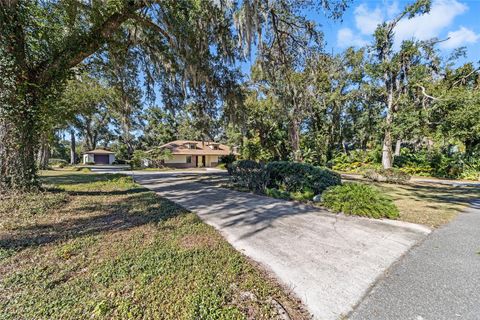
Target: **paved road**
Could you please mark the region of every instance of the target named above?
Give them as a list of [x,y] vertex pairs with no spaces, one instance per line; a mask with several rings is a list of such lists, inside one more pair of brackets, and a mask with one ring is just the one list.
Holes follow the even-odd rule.
[[[420,177],[412,177],[410,181],[412,183],[424,183],[433,184],[450,185],[456,187],[472,186],[476,186],[480,187],[480,181],[455,180],[441,179],[436,178]],[[344,179],[349,180],[353,179],[354,180],[363,179],[363,176],[360,174],[348,174],[344,173],[346,174],[341,174],[343,180]]]
[[364,319],[373,320],[377,319],[382,320],[398,319],[407,320],[432,319],[439,320],[446,319],[476,320],[480,319],[480,201],[476,201],[468,211],[460,215],[451,223],[435,231],[419,246],[412,250],[388,272],[387,276],[375,286],[371,293],[359,306],[350,318],[356,320]]
[[385,221],[335,215],[319,209],[296,203],[229,190],[187,180],[190,173],[159,173],[137,172],[134,177],[138,182],[155,191],[160,195],[176,202],[199,215],[202,219],[219,230],[232,245],[245,254],[260,263],[298,296],[317,319],[338,319],[349,313],[365,294],[378,277],[382,276],[386,269],[415,244],[425,238],[430,230],[422,226],[396,221]]

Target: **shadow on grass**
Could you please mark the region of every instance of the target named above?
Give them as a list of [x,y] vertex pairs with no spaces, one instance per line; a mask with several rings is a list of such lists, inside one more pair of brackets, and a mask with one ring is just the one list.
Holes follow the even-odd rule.
[[122,177],[126,177],[126,175],[117,173],[105,174],[88,173],[74,172],[66,174],[62,173],[61,175],[57,174],[51,174],[47,172],[41,178],[41,182],[48,184],[69,185],[73,185],[85,183],[90,183],[104,181],[112,181]]
[[418,183],[412,183],[408,184],[397,185],[389,184],[375,184],[384,190],[388,190],[392,197],[396,199],[402,199],[407,198],[416,201],[427,201],[433,203],[427,207],[434,209],[439,208],[434,204],[445,204],[452,205],[451,209],[453,210],[462,211],[462,208],[454,207],[456,205],[467,206],[474,206],[473,202],[477,199],[480,199],[480,187],[474,186],[452,186],[426,183],[422,184]]
[[[168,200],[159,197],[143,188],[135,188],[131,189],[115,191],[72,191],[68,194],[92,197],[91,201],[81,201],[78,207],[59,209],[57,214],[63,215],[68,214],[72,216],[59,222],[47,223],[42,223],[16,229],[0,239],[0,248],[18,251],[30,247],[86,236],[109,232],[128,230],[142,225],[160,222],[181,214],[187,213],[188,211]],[[73,184],[113,180],[123,175],[88,175],[56,176],[53,182],[63,184]],[[93,197],[106,194],[111,195],[121,195],[124,196],[116,201],[104,203]],[[75,214],[83,216],[75,218]],[[84,215],[92,212],[90,216]]]

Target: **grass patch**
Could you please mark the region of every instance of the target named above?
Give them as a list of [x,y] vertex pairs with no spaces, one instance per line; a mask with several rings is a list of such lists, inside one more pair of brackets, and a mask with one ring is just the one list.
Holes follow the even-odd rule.
[[121,175],[46,171],[41,180],[51,187],[40,194],[30,194],[24,197],[12,198],[0,201],[0,275],[0,306],[3,319],[75,318],[188,319],[271,319],[276,317],[277,311],[271,299],[280,302],[294,319],[309,318],[298,302],[230,245],[211,227],[203,223],[197,216],[137,185],[128,177]]
[[422,224],[432,227],[437,227],[449,222],[461,212],[468,208],[471,200],[480,198],[480,189],[477,187],[458,187],[414,182],[416,183],[405,185],[375,184],[381,191],[391,197],[394,201],[400,212],[400,220]]

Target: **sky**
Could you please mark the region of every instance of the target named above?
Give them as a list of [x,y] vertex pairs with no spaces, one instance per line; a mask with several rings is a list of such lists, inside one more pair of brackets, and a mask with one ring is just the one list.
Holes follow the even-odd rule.
[[[467,51],[467,57],[458,61],[460,63],[471,61],[476,63],[480,61],[480,0],[432,0],[432,5],[429,13],[410,19],[404,18],[397,26],[395,30],[395,46],[398,48],[402,40],[413,39],[425,40],[436,38],[443,41],[436,45],[442,56],[448,57],[453,50],[460,47],[465,47]],[[331,53],[339,53],[351,46],[360,47],[370,44],[372,40],[372,35],[379,23],[390,20],[398,14],[408,5],[412,4],[415,0],[352,0],[341,20],[331,20],[316,12],[307,13],[307,17],[320,25],[320,30],[324,33],[325,41],[325,51]],[[240,64],[244,74],[249,74],[250,68],[253,61],[250,60]]]
[[[415,38],[422,40],[437,38],[444,41],[437,45],[442,55],[447,56],[453,49],[464,46],[467,48],[468,60],[476,62],[480,61],[480,0],[433,0],[430,13],[410,19],[404,19],[397,26],[395,30],[395,43],[397,47],[403,40]],[[325,18],[311,17],[322,25],[322,29],[325,35],[326,47],[326,52],[340,52],[349,46],[360,47],[371,42],[372,34],[379,23],[385,20],[389,20],[396,16],[404,7],[413,2],[402,0],[354,0],[343,16],[343,21],[332,21]]]

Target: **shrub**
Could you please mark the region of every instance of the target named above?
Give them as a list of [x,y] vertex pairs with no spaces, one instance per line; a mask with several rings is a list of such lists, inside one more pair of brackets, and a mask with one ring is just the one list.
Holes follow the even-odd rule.
[[339,153],[331,160],[330,164],[333,169],[338,171],[349,172],[356,172],[365,166],[372,165],[377,163],[381,161],[381,153],[380,149],[375,149],[371,150],[354,150],[348,153]]
[[396,183],[404,183],[410,180],[411,176],[399,169],[393,168],[387,169],[373,169],[367,170],[363,173],[363,177],[373,181],[381,182]]
[[239,160],[241,161],[236,161],[231,164],[228,171],[231,176],[231,180],[234,185],[247,188],[252,191],[257,192],[263,192],[265,189],[268,180],[268,176],[264,168],[264,165],[256,162],[252,160]]
[[394,219],[399,216],[399,212],[392,200],[384,195],[377,189],[369,185],[356,183],[345,183],[345,184],[328,188],[322,195],[322,202],[324,206],[336,212],[342,212],[348,215],[355,215],[376,218],[387,218]]
[[405,173],[412,176],[412,175],[417,176],[431,176],[432,174],[432,168],[429,166],[415,166],[407,165],[402,167],[398,170],[400,170]]
[[235,155],[231,153],[231,154],[221,156],[219,159],[220,161],[218,162],[225,164],[227,166],[236,161],[236,157]]
[[61,168],[62,168],[68,164],[68,162],[66,160],[57,158],[50,158],[48,161],[48,165],[51,166],[57,166]]
[[467,168],[460,174],[459,178],[467,180],[480,180],[480,171],[476,171],[475,169]]
[[312,200],[315,195],[315,193],[311,190],[307,190],[305,191],[299,191],[290,193],[290,198],[294,200],[301,201],[308,201]]
[[290,200],[291,198],[290,193],[286,191],[278,190],[280,189],[270,188],[266,188],[265,190],[265,194],[268,196],[279,199]]
[[114,165],[122,165],[126,164],[126,160],[120,159],[116,159],[111,163]]
[[291,193],[294,192],[303,192],[310,191],[316,194],[320,194],[327,188],[341,183],[341,179],[339,174],[331,170],[303,163],[290,162],[284,161],[276,161],[267,163],[266,170],[268,178],[268,187],[272,188],[281,189]]

